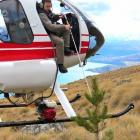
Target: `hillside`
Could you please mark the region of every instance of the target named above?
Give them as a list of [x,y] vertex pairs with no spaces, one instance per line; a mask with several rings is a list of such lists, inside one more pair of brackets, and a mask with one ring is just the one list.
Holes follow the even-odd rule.
[[[140,66],[134,66],[132,67],[126,68],[110,72],[105,73],[97,76],[99,86],[106,91],[105,99],[104,100],[108,107],[109,113],[117,112],[123,109],[130,103],[134,103],[135,109],[128,114],[120,118],[112,120],[107,120],[107,126],[104,132],[101,133],[103,136],[105,131],[112,130],[114,133],[114,140],[140,140],[140,100]],[[3,140],[44,140],[48,139],[53,140],[74,140],[80,137],[80,140],[94,140],[94,135],[77,126],[74,122],[65,124],[65,128],[62,132],[58,132],[51,130],[45,133],[42,133],[35,136],[30,134],[26,134],[16,129],[12,128],[0,128],[0,139]],[[93,107],[86,101],[84,94],[88,91],[86,84],[84,80],[80,80],[63,86],[68,88],[68,91],[65,92],[68,97],[71,98],[77,93],[80,93],[83,97],[72,105],[78,114],[85,115],[85,109]],[[37,119],[37,115],[35,111],[34,107],[30,106],[32,107],[22,108],[4,109],[0,109],[0,116],[4,121],[9,120],[28,120]],[[64,116],[63,110],[58,106],[58,117]],[[49,94],[51,90],[46,90],[48,91],[44,91],[45,94]],[[94,76],[88,78],[89,83]],[[1,102],[5,102],[5,100],[1,100]]]

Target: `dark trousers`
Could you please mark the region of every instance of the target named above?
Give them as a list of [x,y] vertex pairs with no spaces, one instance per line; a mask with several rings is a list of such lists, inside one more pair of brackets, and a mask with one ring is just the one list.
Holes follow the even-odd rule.
[[56,45],[56,50],[57,64],[63,64],[64,62],[64,47],[70,47],[70,32],[68,31],[64,31],[66,32],[60,32],[58,35],[54,34],[50,34],[50,37],[54,45],[55,47]]

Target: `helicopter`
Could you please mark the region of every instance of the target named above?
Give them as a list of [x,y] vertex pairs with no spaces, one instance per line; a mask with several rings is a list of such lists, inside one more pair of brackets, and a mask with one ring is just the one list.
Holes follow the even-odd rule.
[[[70,121],[70,118],[76,116],[76,114],[72,107],[70,103],[75,101],[80,98],[79,94],[70,101],[68,100],[56,79],[57,79],[58,69],[56,62],[56,57],[55,48],[52,43],[50,38],[41,21],[38,11],[38,6],[42,3],[37,0],[1,0],[0,3],[0,71],[0,94],[4,94],[4,97],[8,99],[11,104],[0,105],[0,108],[22,107],[26,107],[34,102],[36,104],[41,117],[42,119],[46,115],[51,117],[42,120],[26,122],[15,122],[9,123],[4,122],[0,123],[0,127],[18,126],[19,125],[42,123],[60,122]],[[91,20],[73,4],[67,0],[52,0],[54,8],[58,10],[65,15],[65,19],[61,20],[59,24],[64,24],[68,23],[72,26],[71,32],[70,45],[70,49],[75,52],[69,56],[65,56],[64,61],[65,66],[68,68],[78,64],[84,61],[91,56],[94,51],[95,47],[89,48],[90,41],[91,37],[95,36],[96,46],[99,46],[99,48],[103,45],[104,41],[104,37],[98,28],[96,28]],[[59,101],[58,103],[50,102],[45,100],[41,97],[28,103],[22,104],[17,104],[11,100],[9,95],[11,91],[17,96],[24,96],[29,94],[16,92],[25,89],[36,90],[41,89],[47,89],[52,87],[52,94],[54,91]],[[55,105],[59,105],[61,104],[68,118],[64,119],[56,120],[55,117],[56,114],[55,109]],[[133,108],[131,104],[125,111],[126,112]],[[46,113],[43,114],[41,109],[45,107],[47,106],[47,110],[42,110]]]

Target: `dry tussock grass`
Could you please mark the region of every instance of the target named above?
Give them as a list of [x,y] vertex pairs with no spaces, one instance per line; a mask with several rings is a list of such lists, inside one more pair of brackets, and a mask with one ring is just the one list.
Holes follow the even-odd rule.
[[[140,66],[135,66],[133,67],[127,68],[103,74],[97,76],[98,82],[100,87],[106,91],[105,102],[108,106],[109,112],[112,113],[120,111],[128,104],[133,102],[135,105],[135,109],[125,116],[123,117],[111,120],[111,119],[107,121],[107,127],[101,134],[101,138],[107,130],[112,129],[114,133],[114,140],[140,140],[140,100]],[[42,133],[36,136],[28,135],[23,135],[22,133],[13,131],[12,129],[0,129],[1,140],[44,140],[48,139],[53,140],[75,140],[79,137],[79,140],[94,140],[94,135],[79,127],[74,123],[68,123],[66,126],[67,129],[63,132],[55,132],[51,131],[44,133]],[[78,114],[85,115],[85,108],[93,108],[91,104],[85,99],[84,95],[88,90],[86,84],[84,80],[80,80],[75,83],[74,82],[67,85],[63,85],[63,87],[67,87],[69,90],[65,92],[68,98],[71,99],[75,94],[79,93],[83,96],[78,102],[73,103],[73,107]],[[36,119],[37,117],[32,106],[27,108],[21,109],[0,109],[0,117],[4,120],[27,120]],[[58,116],[64,116],[65,114],[61,107],[58,107]],[[43,91],[46,95],[50,94],[51,90]],[[88,77],[89,82],[95,77]],[[51,99],[57,100],[54,95]],[[5,100],[1,100],[0,102],[5,102]]]
[[139,116],[135,115],[129,115],[122,117],[116,120],[110,120],[108,123],[109,128],[113,129],[114,133],[114,140],[140,140],[140,133],[139,129],[140,127],[140,123]]

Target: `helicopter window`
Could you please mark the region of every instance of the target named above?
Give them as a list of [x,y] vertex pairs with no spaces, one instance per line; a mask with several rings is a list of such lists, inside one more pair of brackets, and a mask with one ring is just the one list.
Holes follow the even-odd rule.
[[32,43],[33,39],[33,34],[30,25],[23,9],[23,8],[18,0],[5,0],[0,2],[0,39],[5,42],[11,42],[21,44],[27,44]]
[[10,40],[10,39],[7,29],[4,19],[4,18],[2,14],[0,9],[0,39],[6,42],[9,42]]

